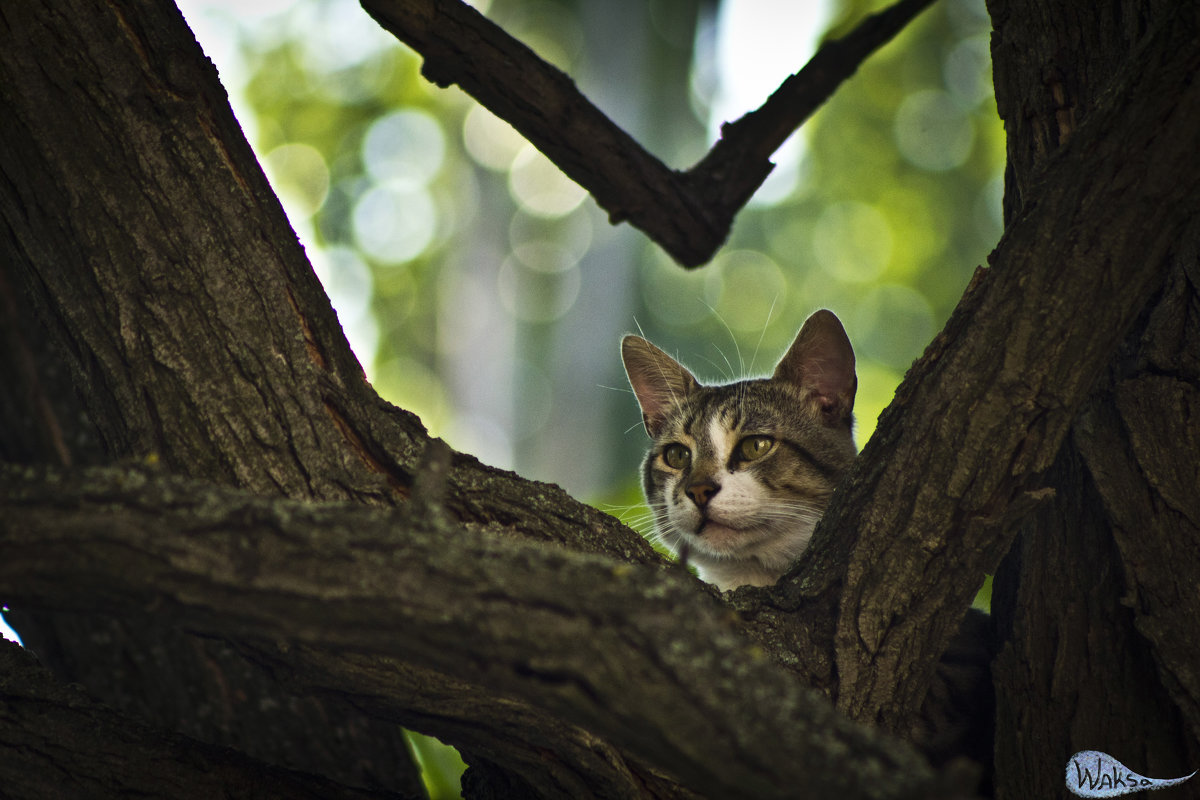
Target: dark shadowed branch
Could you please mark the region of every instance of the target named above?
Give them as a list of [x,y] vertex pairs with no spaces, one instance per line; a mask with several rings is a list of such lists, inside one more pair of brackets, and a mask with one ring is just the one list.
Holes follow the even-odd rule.
[[169,797],[181,800],[208,800],[215,797],[251,799],[265,797],[294,800],[397,798],[394,792],[372,792],[341,785],[320,776],[284,770],[255,760],[240,753],[152,728],[93,701],[79,686],[62,686],[31,654],[14,643],[0,640],[0,752],[0,781],[6,797],[110,797],[114,796]]
[[[577,722],[697,792],[720,797],[789,797],[800,784],[825,797],[937,797],[935,777],[916,752],[840,717],[821,694],[803,687],[738,632],[726,608],[679,573],[464,530],[412,509],[384,510],[272,500],[136,470],[100,468],[71,477],[8,467],[0,484],[0,544],[5,552],[0,578],[11,601],[67,609],[129,613],[151,608],[195,632],[253,643],[300,673],[313,672],[306,655],[351,654],[394,659],[392,691],[361,698],[364,705],[389,706],[397,717],[411,712],[403,699],[421,689],[405,681],[424,678],[426,670],[520,700],[544,712]],[[476,716],[471,724],[504,739],[508,720]],[[354,694],[353,656],[346,667],[328,659],[326,668],[344,672],[340,692]],[[64,597],[63,582],[87,590]]]

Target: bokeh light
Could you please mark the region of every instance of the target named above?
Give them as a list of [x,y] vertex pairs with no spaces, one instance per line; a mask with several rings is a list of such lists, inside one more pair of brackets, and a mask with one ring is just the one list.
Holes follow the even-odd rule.
[[844,201],[826,207],[819,217],[813,236],[813,251],[817,264],[832,277],[848,282],[867,283],[880,278],[887,268],[893,251],[893,236],[888,220],[880,210],[873,206],[862,202]]
[[514,254],[501,264],[497,279],[497,295],[505,310],[516,319],[530,323],[547,323],[559,319],[569,311],[577,299],[581,283],[580,270],[575,266],[569,266],[565,269],[549,270],[531,267]]
[[972,108],[991,99],[993,95],[991,76],[990,41],[989,36],[981,34],[962,39],[951,50],[943,63],[943,80],[947,89],[959,104],[965,108]]
[[315,147],[302,143],[288,143],[272,149],[263,159],[263,166],[290,219],[306,219],[316,213],[324,202],[329,190],[330,182],[329,170],[321,153]]
[[437,221],[436,209],[429,191],[419,188],[401,188],[393,186],[378,186],[369,190],[359,198],[353,209],[353,228],[355,244],[370,258],[383,265],[397,265],[411,260],[422,254],[434,238]]
[[476,163],[492,171],[507,172],[518,154],[528,145],[527,140],[508,123],[497,117],[481,105],[474,105],[463,120],[462,130],[463,140],[467,152]]
[[513,199],[517,201],[522,209],[533,215],[550,218],[563,217],[575,210],[586,196],[585,190],[565,176],[560,169],[531,145],[526,144],[513,160],[509,176],[509,186]]
[[367,174],[377,183],[400,188],[424,188],[431,182],[441,168],[445,155],[446,144],[441,126],[433,116],[420,109],[402,109],[382,117],[371,124],[363,140],[362,157]]
[[896,145],[902,155],[914,166],[928,171],[943,171],[962,166],[970,155],[974,139],[974,128],[970,117],[948,92],[937,89],[927,89],[911,93],[903,102],[896,115],[895,128]]

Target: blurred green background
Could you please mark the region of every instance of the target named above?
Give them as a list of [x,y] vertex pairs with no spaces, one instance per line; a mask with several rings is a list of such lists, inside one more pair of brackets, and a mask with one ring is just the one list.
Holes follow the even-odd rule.
[[[1004,142],[992,95],[988,21],[983,0],[941,0],[870,60],[778,154],[776,171],[737,220],[729,241],[709,266],[684,272],[634,228],[613,227],[591,199],[510,128],[455,88],[441,90],[420,77],[420,57],[379,28],[353,0],[183,0],[182,8],[203,47],[217,65],[236,111],[335,306],[348,337],[373,384],[385,398],[418,414],[433,434],[486,462],[549,481],[634,523],[641,518],[636,475],[646,438],[620,365],[617,345],[624,332],[640,331],[708,380],[769,372],[810,311],[827,306],[842,318],[858,355],[858,441],[865,442],[907,368],[941,328],[969,280],[999,238]],[[710,147],[720,123],[749,111],[809,58],[822,36],[837,36],[884,3],[853,0],[494,0],[474,5],[573,78],[591,100],[671,167],[686,169]],[[457,796],[457,760],[430,740],[413,737],[435,796]]]

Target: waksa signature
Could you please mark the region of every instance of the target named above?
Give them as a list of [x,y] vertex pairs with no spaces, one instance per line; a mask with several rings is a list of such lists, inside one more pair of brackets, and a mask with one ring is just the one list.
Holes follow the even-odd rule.
[[1140,791],[1158,789],[1183,783],[1194,776],[1196,772],[1184,777],[1169,779],[1156,779],[1143,776],[1131,770],[1112,757],[1099,751],[1086,750],[1075,753],[1067,762],[1065,779],[1066,787],[1075,795],[1088,798],[1109,798]]

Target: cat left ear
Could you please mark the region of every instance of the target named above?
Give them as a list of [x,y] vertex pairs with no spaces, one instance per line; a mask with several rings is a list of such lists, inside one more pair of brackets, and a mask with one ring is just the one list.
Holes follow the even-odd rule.
[[655,438],[670,413],[693,391],[698,388],[698,383],[691,373],[662,350],[639,336],[627,335],[622,340],[622,359],[629,380],[642,411],[644,424],[649,435]]
[[852,413],[857,384],[854,353],[848,337],[838,318],[832,312],[822,309],[811,315],[805,322],[792,345],[776,367],[773,378],[787,381],[799,388],[804,396],[818,407],[826,424],[849,426],[852,422]]

